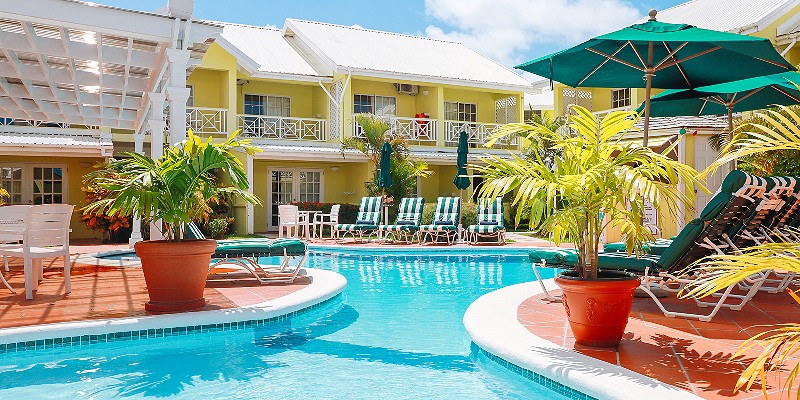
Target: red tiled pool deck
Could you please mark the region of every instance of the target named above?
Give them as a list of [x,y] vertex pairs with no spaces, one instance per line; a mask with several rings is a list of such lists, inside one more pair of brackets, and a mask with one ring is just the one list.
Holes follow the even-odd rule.
[[[71,270],[72,293],[63,295],[62,261],[45,260],[45,273],[33,300],[26,300],[24,296],[24,280],[21,258],[10,258],[11,271],[4,274],[18,294],[13,295],[0,284],[0,328],[4,328],[53,323],[149,315],[143,308],[148,299],[145,283],[141,268],[131,267],[114,267],[91,265],[73,258]],[[278,298],[294,292],[309,284],[309,280],[303,276],[291,284],[279,284],[261,285],[248,274],[231,273],[210,276],[204,294],[208,304],[199,310],[227,309],[254,305]],[[128,248],[126,245],[94,245],[89,242],[75,241],[71,246],[71,254],[87,254],[116,249]]]
[[[625,336],[618,348],[601,349],[576,345],[567,321],[563,307],[560,303],[548,303],[541,300],[541,295],[532,296],[518,307],[518,321],[532,333],[566,348],[597,359],[626,368],[709,399],[745,399],[764,398],[760,386],[755,386],[749,391],[732,392],[738,377],[758,352],[751,351],[735,359],[730,359],[744,340],[767,329],[763,325],[797,322],[800,317],[800,308],[787,293],[760,293],[741,311],[722,310],[711,322],[665,317],[650,298],[635,298]],[[707,309],[698,308],[692,300],[678,300],[674,295],[662,300],[668,310],[708,313]],[[772,375],[769,379],[768,391],[773,394],[769,398],[781,398]],[[780,376],[785,379],[787,370]]]

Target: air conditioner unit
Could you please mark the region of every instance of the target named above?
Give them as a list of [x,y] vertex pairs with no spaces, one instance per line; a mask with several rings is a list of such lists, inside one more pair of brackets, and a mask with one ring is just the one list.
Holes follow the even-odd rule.
[[394,84],[399,94],[405,94],[414,95],[418,94],[419,90],[419,85],[406,84],[402,84],[396,83]]

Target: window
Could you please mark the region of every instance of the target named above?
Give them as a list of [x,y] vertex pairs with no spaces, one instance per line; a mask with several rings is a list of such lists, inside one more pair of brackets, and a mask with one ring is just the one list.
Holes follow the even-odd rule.
[[186,88],[189,89],[189,96],[187,99],[186,106],[189,107],[193,107],[194,105],[194,94],[193,85],[186,85]]
[[363,114],[370,113],[376,115],[387,115],[396,116],[396,97],[373,95],[356,94],[358,95],[354,95],[353,112],[356,114]]
[[291,101],[290,97],[282,96],[260,95],[252,94],[245,94],[244,99],[244,112],[248,115],[261,115],[277,117],[291,117]]
[[477,122],[477,105],[472,103],[448,102],[444,102],[445,114],[445,119],[447,120],[469,122]]
[[541,118],[543,114],[542,110],[537,110],[527,109],[525,110],[524,111],[524,122],[529,123],[535,115]]
[[611,108],[615,108],[626,107],[631,105],[631,90],[628,88],[624,89],[615,89],[611,91]]

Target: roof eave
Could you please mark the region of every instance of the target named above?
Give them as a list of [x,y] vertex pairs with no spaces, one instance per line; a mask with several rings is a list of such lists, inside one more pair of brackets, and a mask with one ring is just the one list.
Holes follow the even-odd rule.
[[348,73],[368,77],[387,79],[392,79],[400,81],[415,81],[435,84],[439,84],[459,86],[515,92],[524,92],[532,90],[532,85],[524,85],[477,81],[415,74],[376,70],[344,66],[338,66],[337,73]]

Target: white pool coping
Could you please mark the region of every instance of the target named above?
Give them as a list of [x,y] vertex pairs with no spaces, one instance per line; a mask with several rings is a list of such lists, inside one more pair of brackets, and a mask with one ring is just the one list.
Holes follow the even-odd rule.
[[307,308],[333,298],[342,292],[346,286],[347,282],[345,277],[335,272],[309,268],[305,268],[305,275],[311,279],[311,283],[305,287],[287,295],[263,303],[237,308],[180,313],[117,318],[67,322],[0,329],[0,344],[5,344],[77,336],[105,334],[141,330],[227,323],[274,318]]
[[[691,392],[672,386],[622,367],[593,358],[565,348],[533,334],[518,322],[518,306],[529,298],[542,293],[539,282],[529,282],[510,286],[485,294],[472,303],[465,313],[464,324],[473,342],[482,349],[506,361],[539,374],[598,399],[629,399],[633,400],[652,399],[664,400],[683,399],[702,399]],[[553,279],[543,281],[548,290],[557,288]]]

